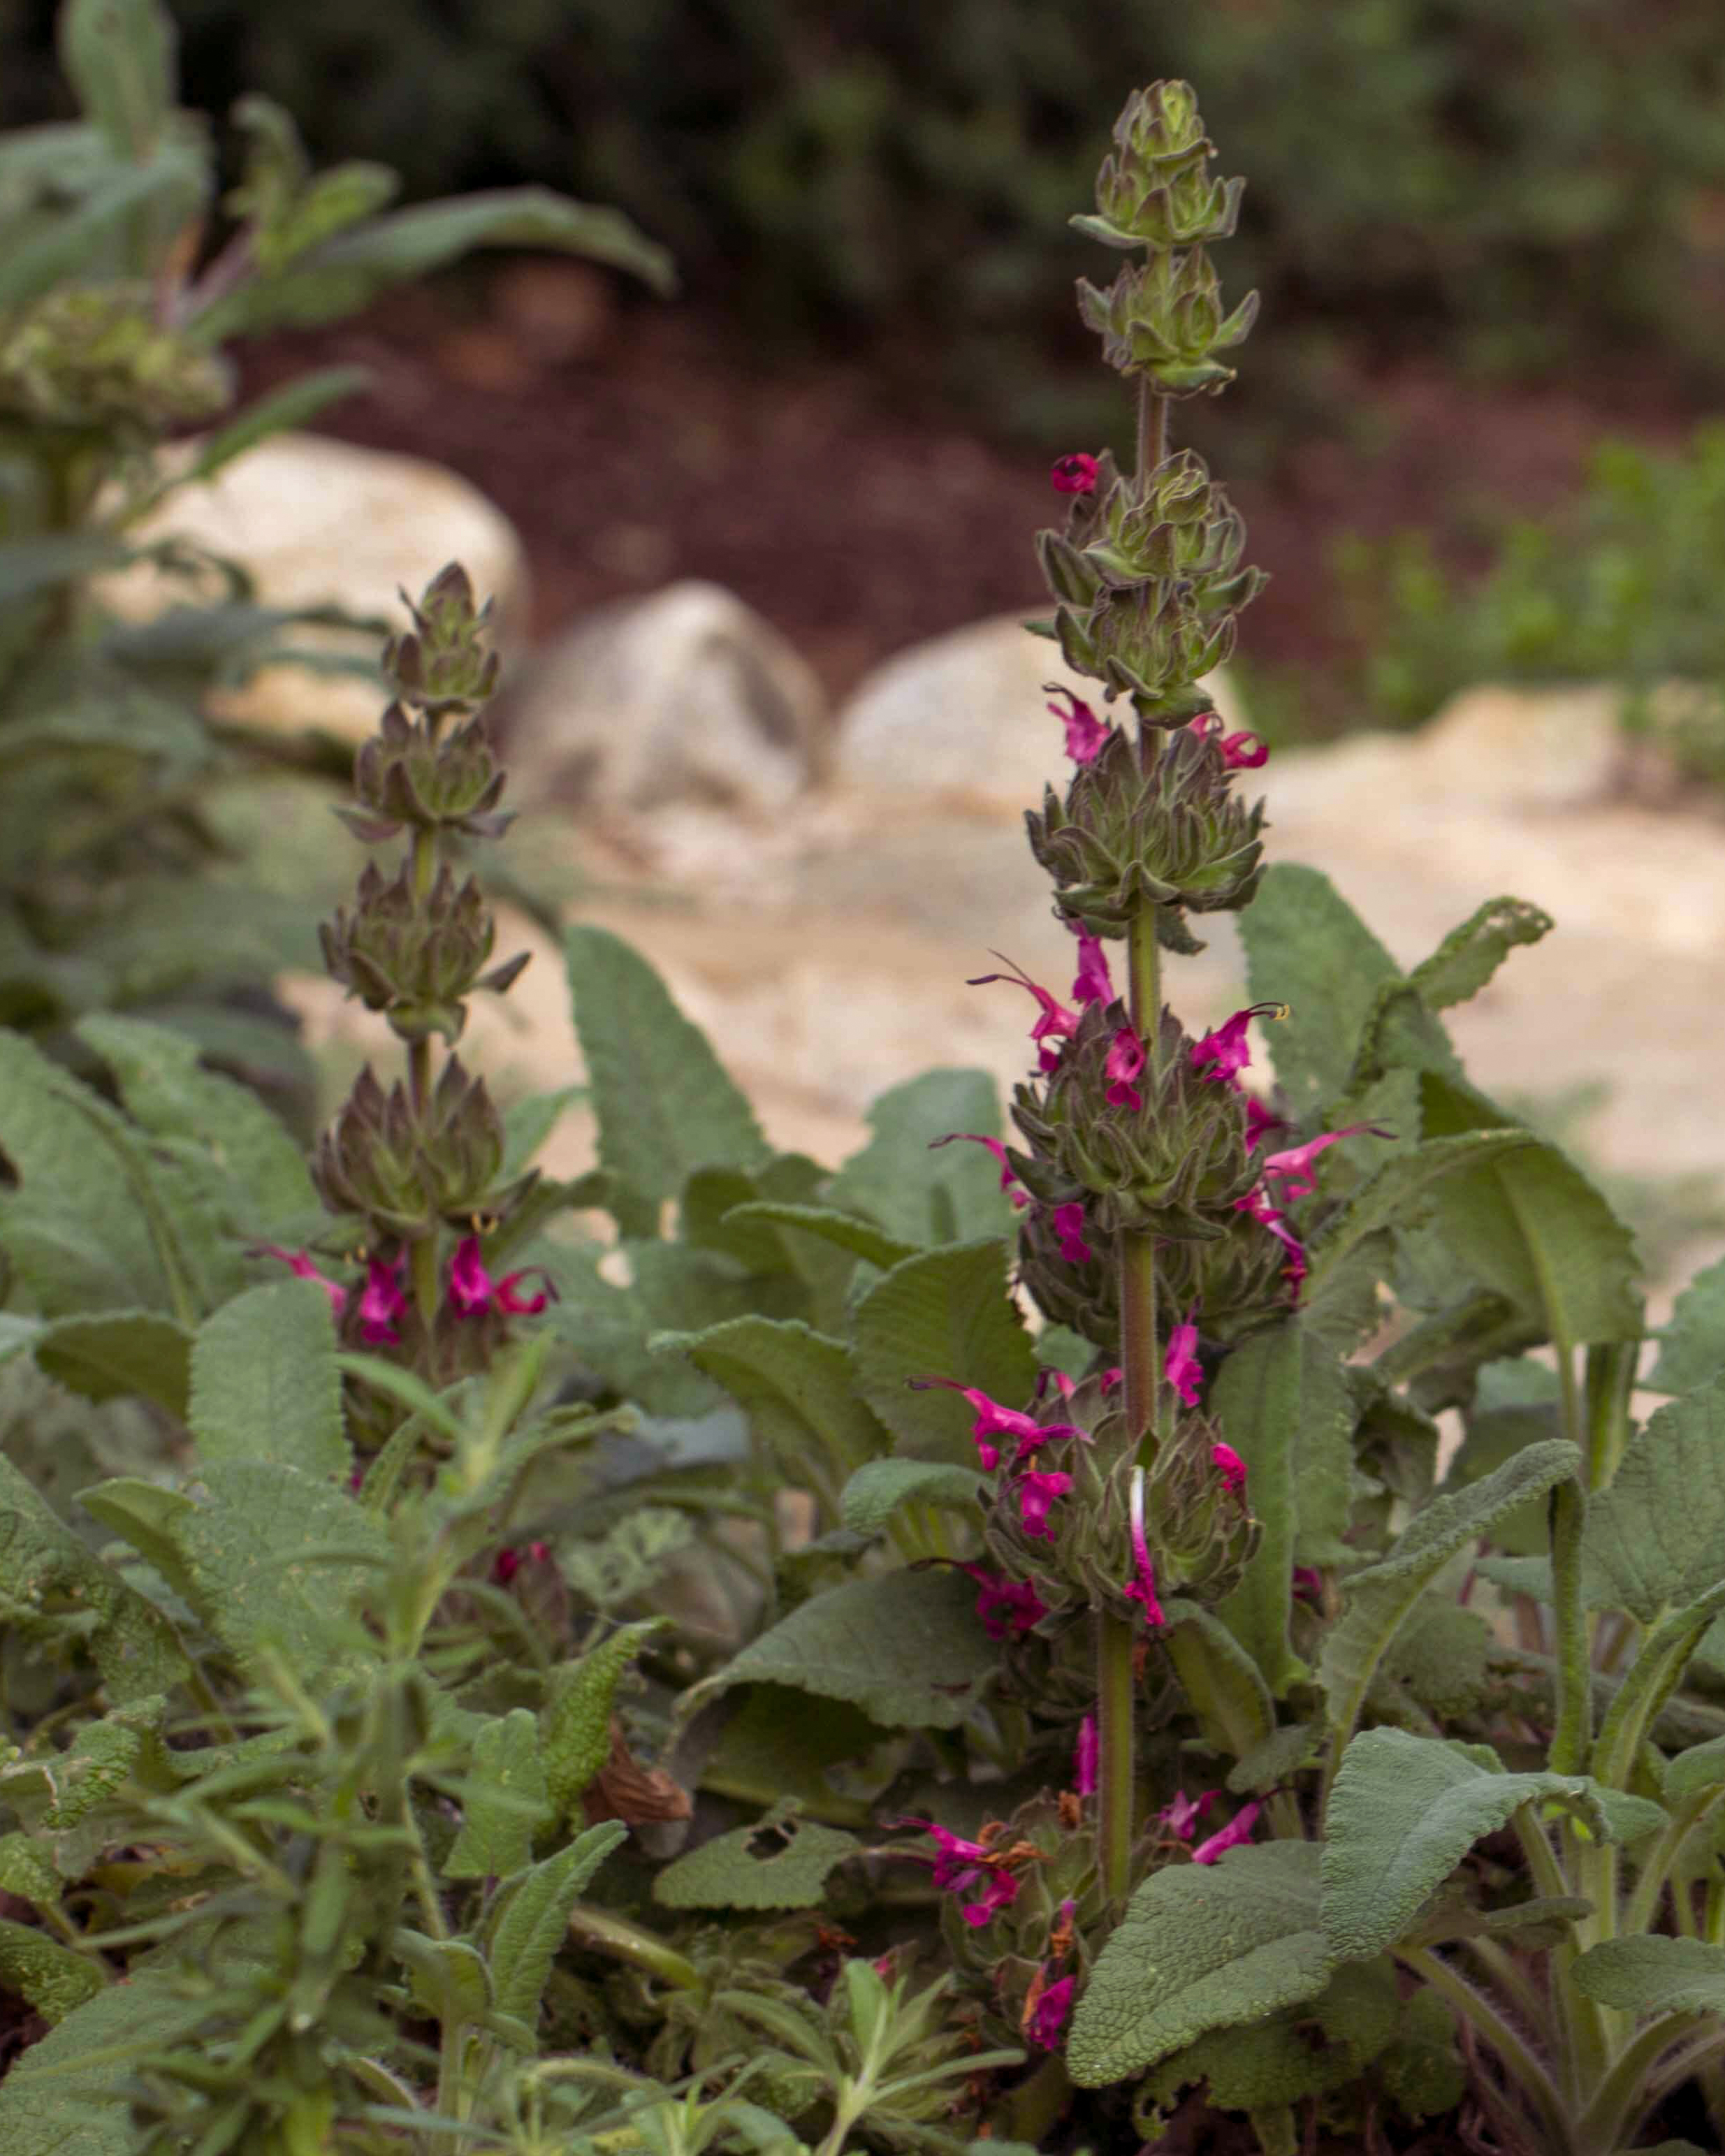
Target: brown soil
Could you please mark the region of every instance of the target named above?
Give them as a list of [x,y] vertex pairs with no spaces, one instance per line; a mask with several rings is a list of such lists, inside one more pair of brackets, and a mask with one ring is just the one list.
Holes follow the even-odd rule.
[[[401,298],[339,328],[275,336],[248,356],[245,388],[253,393],[311,365],[357,360],[374,369],[375,390],[331,410],[318,425],[348,439],[441,460],[482,488],[524,534],[535,580],[536,632],[548,635],[580,610],[682,577],[710,578],[737,591],[799,646],[836,697],[890,652],[985,614],[1043,603],[1031,538],[1058,511],[1043,454],[999,446],[952,409],[917,408],[913,389],[887,394],[855,359],[776,367],[695,312],[619,299],[608,279],[577,263],[519,263],[493,272],[486,282]],[[1615,377],[1610,405],[1572,388],[1473,390],[1431,363],[1375,372],[1339,361],[1326,395],[1346,424],[1291,443],[1234,492],[1250,529],[1250,554],[1274,579],[1245,620],[1242,649],[1251,661],[1333,680],[1347,651],[1323,557],[1336,534],[1427,524],[1460,560],[1482,508],[1548,509],[1574,490],[1590,444],[1637,413],[1635,431],[1673,441],[1694,415],[1659,381],[1631,388]],[[1227,463],[1225,403],[1200,415],[1219,466]]]

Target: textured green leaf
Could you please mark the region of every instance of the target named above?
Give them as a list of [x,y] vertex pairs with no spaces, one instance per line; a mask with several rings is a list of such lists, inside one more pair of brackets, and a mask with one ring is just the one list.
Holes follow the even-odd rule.
[[680,1194],[692,1170],[711,1164],[757,1170],[773,1157],[746,1097],[722,1069],[705,1037],[677,1009],[660,977],[644,957],[620,938],[598,927],[580,924],[566,932],[565,951],[574,1016],[598,1125],[598,1163],[616,1176],[625,1194],[619,1219],[625,1235],[656,1235],[660,1204]]
[[1671,2013],[1725,2015],[1725,1947],[1696,1939],[1659,1934],[1645,1934],[1608,1940],[1589,1948],[1574,1963],[1570,1977],[1579,1989],[1603,2005],[1639,2015]]
[[560,1291],[543,1321],[616,1391],[658,1415],[694,1416],[718,1405],[723,1395],[711,1381],[680,1358],[654,1352],[649,1343],[666,1327],[695,1332],[747,1315],[759,1301],[734,1260],[682,1244],[630,1240],[621,1246],[633,1276],[627,1286],[616,1286],[599,1271],[604,1250],[544,1243],[534,1246],[532,1258],[545,1265]]
[[794,1804],[780,1806],[758,1824],[719,1835],[678,1858],[655,1877],[654,1899],[671,1908],[798,1909],[818,1907],[824,1900],[828,1874],[860,1845],[855,1836],[821,1824],[799,1820]]
[[1276,1727],[1274,1702],[1256,1663],[1213,1611],[1183,1598],[1170,1597],[1163,1604],[1167,1622],[1163,1643],[1189,1697],[1194,1701],[1204,1740],[1214,1749],[1236,1759],[1250,1757],[1273,1737]]
[[1486,985],[1512,947],[1538,942],[1553,927],[1552,918],[1541,909],[1514,897],[1503,896],[1485,901],[1469,919],[1447,935],[1435,952],[1413,969],[1409,980],[1429,1009],[1435,1010],[1469,1000]]
[[1292,1571],[1296,1562],[1334,1563],[1349,1522],[1353,1498],[1354,1403],[1341,1363],[1296,1318],[1255,1337],[1228,1357],[1211,1389],[1209,1407],[1224,1436],[1247,1465],[1247,1494],[1262,1537],[1239,1586],[1219,1604],[1216,1614],[1256,1662],[1273,1696],[1280,1697],[1309,1674],[1289,1644]]
[[300,1145],[252,1089],[200,1065],[198,1045],[180,1031],[105,1013],[82,1019],[76,1029],[114,1070],[127,1110],[153,1137],[202,1152],[230,1179],[239,1201],[234,1224],[239,1231],[258,1238],[275,1232],[279,1225],[316,1215],[321,1207]]
[[35,1359],[46,1375],[94,1401],[135,1396],[151,1400],[180,1421],[187,1417],[193,1337],[187,1327],[157,1311],[121,1311],[59,1318],[49,1323],[35,1338]]
[[1725,1256],[1697,1274],[1676,1299],[1670,1322],[1656,1336],[1661,1342],[1660,1353],[1651,1373],[1637,1381],[1647,1389],[1670,1394],[1687,1394],[1725,1373]]
[[1423,1214],[1450,1186],[1473,1185],[1498,1166],[1503,1156],[1532,1148],[1538,1143],[1527,1130],[1500,1128],[1437,1137],[1390,1157],[1342,1207],[1309,1246],[1310,1271],[1304,1292],[1308,1305],[1317,1305],[1331,1292],[1332,1281],[1368,1238]]
[[1666,1763],[1663,1778],[1663,1793],[1668,1803],[1674,1804],[1703,1790],[1725,1784],[1725,1735],[1689,1748]]
[[71,2012],[105,1988],[105,1978],[96,1961],[61,1945],[32,1927],[0,1917],[0,1986],[24,1997],[52,2026],[64,2020]]
[[1359,1733],[1348,1747],[1329,1798],[1322,1863],[1322,1928],[1337,1958],[1358,1961],[1404,1938],[1427,1903],[1476,1841],[1505,1825],[1523,1804],[1563,1799],[1580,1809],[1596,1833],[1609,1834],[1613,1820],[1589,1778],[1540,1773],[1512,1774],[1494,1771],[1462,1748],[1384,1727]]
[[[842,1804],[824,1771],[832,1765],[862,1759],[882,1745],[900,1741],[843,1701],[820,1698],[783,1686],[762,1683],[747,1687],[728,1720],[701,1778],[705,1789],[761,1804],[784,1796],[798,1797],[811,1806]],[[857,1806],[857,1825],[868,1825],[871,1816],[866,1806]]]
[[531,1863],[533,1836],[554,1824],[535,1716],[524,1707],[489,1721],[475,1740],[463,1804],[463,1825],[440,1870],[445,1878],[509,1877]]
[[353,1464],[344,1429],[335,1322],[328,1294],[317,1282],[290,1278],[249,1290],[217,1312],[200,1329],[193,1353],[189,1422],[202,1461],[270,1460],[296,1468],[312,1477],[347,1479]]
[[999,1170],[984,1148],[968,1144],[939,1145],[937,1141],[957,1132],[1001,1136],[1000,1107],[996,1086],[990,1074],[975,1070],[942,1067],[923,1073],[881,1094],[866,1111],[872,1134],[868,1144],[846,1161],[828,1187],[828,1203],[862,1211],[896,1238],[922,1248],[1011,1233],[1014,1217],[1009,1201],[999,1188]]
[[1721,1578],[1693,1602],[1654,1625],[1641,1642],[1601,1724],[1594,1749],[1593,1762],[1600,1777],[1617,1787],[1626,1787],[1656,1722],[1713,1622],[1725,1612],[1725,1578]]
[[183,1599],[190,1599],[192,1579],[171,1528],[175,1519],[193,1509],[193,1501],[183,1493],[139,1478],[119,1477],[78,1492],[78,1502],[84,1511],[130,1543]]
[[855,1383],[865,1399],[903,1445],[924,1455],[970,1464],[977,1456],[969,1435],[973,1413],[959,1395],[942,1387],[912,1391],[909,1380],[936,1375],[982,1390],[1009,1408],[1024,1408],[1031,1399],[1038,1378],[1034,1345],[1008,1290],[1009,1245],[993,1239],[928,1250],[904,1261],[872,1286],[858,1306],[854,1322]]
[[177,96],[176,33],[172,18],[157,0],[70,0],[59,16],[56,39],[59,61],[85,116],[97,126],[116,157],[142,162],[173,110]]
[[490,1924],[487,1957],[498,2010],[531,2026],[536,2020],[544,1986],[576,1901],[608,1856],[627,1837],[628,1829],[619,1821],[605,1821],[582,1832],[563,1850],[535,1866],[502,1899]]
[[172,1970],[143,1967],[123,1984],[107,1986],[17,2058],[0,2086],[0,2142],[9,2156],[130,2156],[137,2142],[124,2102],[116,2099],[119,2088],[144,2053],[184,2043],[209,2014],[209,1999],[201,1990],[190,1996]]
[[1468,2079],[1457,2048],[1455,2017],[1445,1999],[1430,1989],[1416,1991],[1404,2002],[1401,2030],[1376,2064],[1376,2076],[1398,2110],[1408,2119],[1418,2123],[1454,2109],[1463,2099]]
[[64,284],[89,276],[90,265],[128,241],[141,227],[174,231],[203,206],[207,187],[202,140],[187,131],[174,130],[158,140],[146,162],[114,166],[111,176],[84,191],[74,206],[49,218],[39,220],[0,261],[0,309],[11,312]]
[[1134,1894],[1119,1925],[1105,1943],[1074,2016],[1066,2055],[1067,2069],[1079,2087],[1095,2087],[1130,2077],[1217,2028],[1236,2027],[1316,1998],[1327,1982],[1332,1960],[1318,1924],[1318,1851],[1313,1844],[1275,1842],[1230,1850],[1215,1865],[1171,1866],[1153,1874]]
[[973,1711],[998,1666],[998,1651],[976,1614],[974,1584],[954,1568],[896,1572],[848,1583],[803,1603],[745,1649],[701,1689],[702,1694],[738,1682],[769,1682],[849,1702],[883,1727],[953,1728]]
[[159,1611],[94,1555],[81,1540],[63,1524],[11,1461],[0,1455],[0,1587],[11,1622],[28,1628],[31,1611],[49,1621],[54,1611],[69,1608],[93,1613],[97,1621],[88,1643],[111,1701],[121,1703],[170,1691],[188,1672],[188,1666],[171,1627]]
[[[1536,1141],[1502,1158],[1487,1155],[1473,1173],[1446,1178],[1436,1188],[1430,1219],[1431,1234],[1473,1281],[1544,1319],[1554,1340],[1573,1343],[1639,1340],[1644,1316],[1634,1287],[1640,1272],[1633,1236],[1581,1172],[1554,1145]],[[1465,1084],[1428,1075],[1422,1081],[1423,1117],[1428,1140],[1489,1130],[1502,1137],[1502,1112]]]
[[1286,1002],[1290,1016],[1266,1029],[1277,1081],[1288,1095],[1296,1118],[1305,1123],[1345,1088],[1378,983],[1400,977],[1395,962],[1322,873],[1302,865],[1274,864],[1266,871],[1253,904],[1240,917],[1240,932],[1247,957],[1250,1000]]
[[868,1219],[828,1207],[753,1200],[736,1204],[725,1215],[726,1224],[742,1227],[752,1224],[791,1229],[819,1239],[886,1270],[914,1255],[916,1245],[890,1236]]
[[1725,1577],[1725,1375],[1660,1409],[1630,1441],[1609,1486],[1590,1501],[1584,1551],[1585,1589],[1589,1606],[1614,1606],[1627,1610],[1644,1625],[1653,1625],[1671,1609],[1691,1604]]
[[479,248],[554,249],[604,262],[637,275],[663,294],[674,289],[670,259],[618,210],[578,203],[544,187],[530,186],[472,192],[449,200],[418,204],[348,228],[297,259],[277,276],[244,285],[200,317],[200,328],[208,338],[221,339],[282,324],[311,326],[353,314],[391,285],[415,280]]
[[212,1463],[200,1473],[206,1498],[163,1523],[181,1553],[199,1614],[244,1666],[250,1666],[266,1646],[277,1649],[308,1687],[327,1679],[372,1651],[357,1620],[357,1599],[372,1568],[388,1557],[388,1539],[380,1522],[345,1492],[284,1462],[235,1459]]
[[392,1944],[407,1967],[413,1996],[428,2016],[449,2028],[483,2023],[495,2004],[486,1961],[475,1947],[465,1940],[447,1938],[434,1938],[403,1928],[394,1934]]
[[851,1354],[843,1342],[824,1337],[799,1322],[743,1317],[697,1333],[656,1335],[655,1348],[681,1350],[731,1395],[748,1415],[757,1440],[766,1446],[786,1479],[793,1484],[814,1481],[835,1517],[838,1494],[850,1476],[867,1460],[891,1450],[887,1434],[860,1397]]
[[1245,1795],[1274,1789],[1291,1780],[1293,1774],[1310,1763],[1317,1754],[1322,1732],[1316,1722],[1281,1725],[1258,1745],[1236,1761],[1226,1777],[1226,1786],[1232,1794]]
[[1444,1563],[1486,1533],[1499,1517],[1575,1473],[1576,1449],[1564,1440],[1527,1447],[1486,1478],[1452,1496],[1440,1496],[1414,1516],[1389,1557],[1355,1574],[1347,1585],[1343,1614],[1326,1640],[1318,1671],[1337,1746],[1344,1744],[1355,1726],[1373,1676],[1405,1619]]
[[840,1511],[842,1524],[853,1532],[872,1536],[880,1532],[899,1507],[907,1502],[959,1508],[986,1502],[988,1485],[979,1471],[955,1464],[893,1458],[869,1461],[855,1472],[844,1487]]
[[539,1721],[539,1743],[547,1794],[556,1815],[574,1822],[578,1800],[609,1757],[612,1708],[619,1681],[647,1640],[664,1627],[666,1620],[654,1619],[622,1627],[574,1662],[560,1666],[551,1673]]
[[60,1879],[28,1835],[16,1831],[0,1836],[0,1891],[32,1902],[39,1908],[59,1907],[60,1901]]

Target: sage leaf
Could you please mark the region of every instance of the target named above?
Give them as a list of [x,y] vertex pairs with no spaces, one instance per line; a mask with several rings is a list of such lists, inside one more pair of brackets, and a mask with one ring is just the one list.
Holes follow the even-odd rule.
[[1640,2015],[1668,2013],[1725,2015],[1725,1947],[1694,1938],[1644,1933],[1599,1943],[1579,1957],[1570,1970],[1572,1980],[1584,1994],[1610,2008]]
[[921,1455],[970,1464],[977,1457],[970,1436],[973,1411],[960,1395],[945,1388],[911,1390],[910,1379],[940,1376],[981,1390],[1009,1407],[1021,1407],[1031,1399],[1038,1377],[1033,1343],[1008,1287],[1009,1245],[993,1238],[928,1250],[904,1260],[870,1288],[856,1308],[853,1333],[856,1389],[902,1445]]
[[619,1821],[605,1821],[585,1830],[562,1850],[533,1867],[501,1898],[490,1922],[487,1958],[497,2010],[531,2026],[536,2021],[544,1987],[576,1902],[608,1856],[627,1837],[628,1829]]
[[217,1311],[200,1328],[192,1355],[189,1424],[203,1460],[265,1460],[285,1464],[315,1478],[347,1479],[353,1463],[344,1427],[336,1327],[329,1295],[317,1282],[290,1278],[251,1289]]

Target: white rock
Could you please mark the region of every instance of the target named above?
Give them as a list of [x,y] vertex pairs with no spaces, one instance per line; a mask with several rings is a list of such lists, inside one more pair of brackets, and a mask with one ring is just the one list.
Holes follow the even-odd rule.
[[733,594],[711,583],[687,579],[645,598],[595,610],[539,658],[511,700],[506,723],[512,792],[518,799],[561,792],[591,808],[641,812],[693,801],[758,813],[778,809],[802,791],[819,767],[825,701],[813,670],[774,629]]
[[[1064,770],[1061,726],[1048,711],[1045,684],[1069,687],[1105,718],[1115,709],[1102,703],[1096,684],[1067,671],[1056,645],[1025,630],[1022,615],[995,616],[903,650],[868,675],[838,716],[835,773],[842,780],[883,791],[955,796],[1014,815],[1040,801],[1045,783]],[[1230,730],[1249,723],[1225,675],[1219,672],[1204,682]]]
[[[255,578],[259,603],[286,608],[338,603],[353,614],[381,616],[403,628],[409,619],[399,591],[415,595],[450,560],[464,563],[479,595],[493,597],[504,660],[526,629],[528,590],[525,552],[511,524],[479,490],[439,465],[298,432],[274,437],[223,470],[210,482],[176,492],[136,534],[145,542],[177,535],[244,564]],[[317,726],[357,742],[374,729],[382,704],[377,687],[367,680],[285,666],[266,668],[241,690],[224,692],[214,701],[218,716],[277,731]],[[101,601],[130,620],[146,620],[187,598],[186,583],[141,565],[100,583]],[[300,629],[284,640],[352,657],[370,655],[366,640],[351,634]],[[187,460],[194,449],[182,444],[172,454]]]

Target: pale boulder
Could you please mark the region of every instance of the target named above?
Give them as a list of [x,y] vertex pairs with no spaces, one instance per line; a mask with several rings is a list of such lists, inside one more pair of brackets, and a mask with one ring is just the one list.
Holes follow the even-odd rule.
[[[1062,772],[1063,729],[1048,711],[1047,684],[1069,688],[1106,719],[1124,707],[1103,704],[1096,683],[1069,672],[1055,643],[1027,632],[1021,615],[991,617],[901,651],[869,674],[841,711],[836,722],[835,776],[874,791],[942,797],[1014,815],[1040,802],[1045,783]],[[1249,725],[1226,675],[1219,671],[1204,683],[1230,730]]]
[[651,812],[691,803],[746,813],[772,813],[794,798],[819,772],[825,722],[825,700],[814,673],[781,635],[733,593],[706,581],[685,579],[644,598],[595,609],[536,658],[510,700],[506,724],[514,790],[520,798],[559,795],[597,811]]
[[[176,492],[133,536],[145,543],[176,536],[244,565],[254,578],[258,603],[275,608],[339,605],[353,615],[382,617],[399,629],[409,623],[401,590],[415,596],[448,562],[464,564],[479,595],[492,597],[506,666],[528,622],[528,580],[524,548],[510,521],[476,489],[439,465],[301,432],[270,439],[204,483]],[[382,701],[377,680],[284,665],[265,668],[244,686],[211,698],[214,716],[275,732],[317,726],[356,743],[375,728]],[[142,564],[100,582],[100,599],[128,620],[146,621],[187,600],[186,583]],[[303,628],[285,632],[284,642],[351,658],[370,658],[377,647],[352,633]],[[187,461],[196,446],[178,445],[171,454]]]

